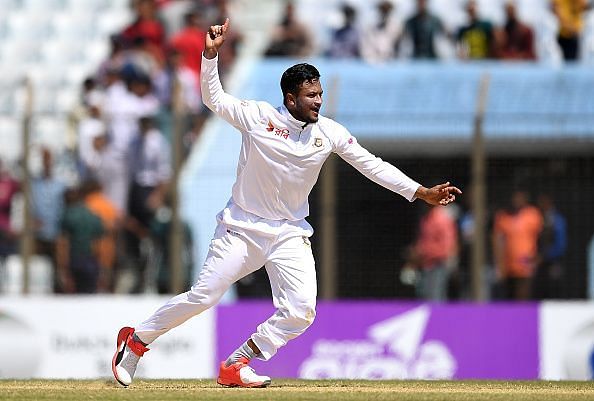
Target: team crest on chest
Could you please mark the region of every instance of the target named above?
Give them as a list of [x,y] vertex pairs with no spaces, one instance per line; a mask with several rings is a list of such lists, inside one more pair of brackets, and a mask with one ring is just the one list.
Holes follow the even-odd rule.
[[321,147],[323,146],[323,142],[322,138],[315,138],[314,142],[314,146],[317,147]]

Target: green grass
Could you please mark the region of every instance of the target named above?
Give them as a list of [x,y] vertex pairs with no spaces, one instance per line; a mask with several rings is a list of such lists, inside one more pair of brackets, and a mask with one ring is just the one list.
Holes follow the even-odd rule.
[[110,380],[0,380],[0,400],[74,400],[78,401],[95,400],[123,400],[127,401],[144,400],[272,400],[276,401],[295,400],[325,401],[330,400],[362,401],[381,400],[416,401],[483,401],[499,400],[522,401],[527,400],[536,401],[594,400],[594,383],[590,382],[503,381],[359,381],[337,380],[316,381],[294,380],[275,380],[271,387],[263,389],[229,389],[220,387],[212,380],[138,380],[129,388],[122,388]]

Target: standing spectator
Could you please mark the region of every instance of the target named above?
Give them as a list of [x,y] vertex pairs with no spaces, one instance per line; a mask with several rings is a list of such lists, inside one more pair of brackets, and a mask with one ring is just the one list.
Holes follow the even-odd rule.
[[171,174],[171,165],[169,153],[169,145],[163,135],[154,125],[154,120],[152,116],[143,116],[139,122],[139,135],[130,143],[131,183],[131,190],[129,208],[130,215],[147,227],[148,227],[156,209],[163,203]]
[[[152,221],[150,228],[151,234],[155,241],[156,265],[156,286],[158,294],[164,294],[171,293],[171,288],[172,272],[170,266],[171,244],[170,240],[172,233],[172,215],[169,200],[167,199],[163,207],[160,208]],[[182,221],[181,223],[182,239],[181,251],[179,255],[179,259],[181,263],[181,279],[183,284],[183,288],[188,289],[191,287],[191,275],[193,263],[192,250],[192,239],[191,230],[188,224]]]
[[572,61],[577,60],[579,54],[580,38],[584,25],[584,13],[589,7],[587,0],[552,0],[552,5],[553,11],[558,20],[559,28],[557,39],[562,51],[565,61]]
[[384,0],[377,3],[377,9],[379,18],[377,22],[366,29],[363,34],[363,44],[360,49],[363,59],[370,63],[382,63],[394,58],[399,39],[402,33],[402,24],[392,16],[394,7],[391,1]]
[[96,105],[92,105],[86,108],[87,113],[81,119],[78,126],[78,156],[80,164],[80,174],[84,179],[91,174],[91,170],[96,163],[97,152],[94,148],[94,138],[100,135],[105,135],[107,134],[105,125],[101,117],[101,109]]
[[297,19],[293,1],[287,1],[285,6],[284,15],[280,24],[276,26],[271,36],[272,40],[268,48],[265,52],[265,56],[272,57],[304,57],[310,55],[312,48],[312,41],[308,29]]
[[57,241],[56,255],[57,253],[58,278],[63,291],[69,293],[97,293],[100,271],[96,250],[97,241],[103,234],[103,227],[100,219],[92,213],[83,203],[78,189],[67,189],[64,194],[64,200],[66,205],[61,222],[61,232]]
[[534,285],[534,295],[535,299],[541,299],[562,298],[561,289],[563,273],[562,259],[565,253],[567,246],[567,229],[566,220],[556,208],[553,198],[547,194],[541,194],[538,198],[537,203],[543,215],[543,228],[539,240],[539,265],[536,274]]
[[164,66],[164,55],[162,59],[157,59],[151,50],[150,44],[144,37],[136,37],[131,43],[124,53],[124,62],[120,70],[121,78],[128,84],[135,79],[147,77],[153,78],[159,70]]
[[[234,31],[228,32],[228,36],[226,40],[227,46],[223,47],[219,53],[219,60],[221,68],[221,76],[224,78],[237,57],[240,46],[244,38],[240,31]],[[227,0],[215,0],[215,10],[216,12],[212,20],[217,21],[228,17],[231,13],[230,13]]]
[[344,20],[343,26],[332,33],[330,46],[327,52],[327,56],[334,58],[360,58],[360,33],[356,25],[357,12],[355,8],[347,4],[343,4],[341,8]]
[[164,56],[165,42],[165,30],[158,18],[157,13],[158,12],[157,5],[155,0],[136,0],[134,6],[136,14],[135,21],[130,25],[124,29],[121,35],[129,44],[139,39],[144,40],[147,44],[147,48],[159,63],[163,63],[165,58]]
[[11,225],[11,210],[14,196],[20,191],[20,185],[9,173],[4,166],[0,158],[0,263],[2,263],[4,258],[12,253],[16,252],[16,240],[17,236],[15,232],[13,232]]
[[418,237],[414,248],[419,270],[419,277],[416,288],[417,296],[421,299],[435,301],[444,301],[447,297],[448,278],[450,265],[457,255],[457,231],[455,221],[443,206],[434,206],[429,208],[420,223]]
[[181,59],[181,64],[194,73],[197,91],[199,88],[199,81],[201,62],[199,55],[204,51],[204,40],[205,30],[199,13],[195,10],[188,13],[184,16],[184,28],[170,39],[170,46],[177,50]]
[[430,14],[427,5],[427,0],[417,0],[417,10],[415,14],[405,22],[405,35],[412,43],[412,57],[416,59],[434,59],[438,58],[435,45],[435,41],[438,36],[445,34],[444,26],[439,18]]
[[110,36],[109,40],[110,44],[110,51],[109,55],[100,65],[97,72],[97,80],[103,87],[107,87],[111,84],[109,74],[114,71],[121,71],[126,62],[127,54],[125,48],[124,39],[120,34],[115,34]]
[[[51,152],[47,149],[43,147],[42,151],[42,174],[32,180],[31,187],[33,216],[34,216],[36,228],[35,236],[36,248],[36,253],[42,255],[49,257],[54,268],[56,268],[56,257],[55,253],[56,245],[56,241],[60,231],[60,221],[64,209],[63,196],[66,188],[64,184],[58,180],[53,175],[53,165]],[[59,287],[59,283],[55,283],[57,292],[64,290]]]
[[136,285],[132,292],[140,292],[144,287],[144,272],[145,264],[142,249],[149,237],[150,227],[156,212],[163,204],[171,175],[171,164],[169,154],[169,145],[160,131],[155,128],[153,117],[145,116],[139,120],[139,134],[130,145],[130,159],[131,185],[128,209],[129,217],[127,225],[128,231],[128,251],[134,265],[137,275]]
[[184,111],[193,115],[197,114],[201,111],[202,105],[199,89],[199,84],[198,79],[194,72],[183,64],[180,52],[173,47],[167,53],[167,60],[165,68],[158,73],[154,80],[155,93],[161,105],[162,110],[170,111],[173,110],[173,99],[176,80],[179,85]]
[[492,23],[486,20],[479,19],[478,12],[478,7],[475,0],[469,0],[466,5],[466,9],[469,21],[468,25],[463,26],[458,30],[457,37],[458,45],[459,49],[458,53],[461,58],[470,59],[483,59],[492,58],[494,54],[494,36]]
[[116,257],[116,236],[120,223],[121,217],[119,212],[113,203],[103,194],[101,186],[97,180],[89,179],[83,183],[81,190],[84,200],[85,206],[95,215],[101,219],[104,233],[97,241],[97,261],[100,267],[100,274],[98,291],[102,292],[111,292],[114,266]]
[[159,102],[152,92],[152,83],[148,77],[139,77],[135,79],[126,86],[119,76],[118,71],[110,71],[107,78],[110,83],[106,91],[104,114],[108,123],[109,143],[105,150],[109,150],[110,165],[104,167],[115,170],[114,174],[107,178],[113,181],[109,184],[110,190],[104,181],[100,179],[109,197],[122,212],[127,210],[129,183],[128,161],[131,142],[137,134],[139,117],[146,114],[156,114],[159,107]]
[[522,22],[518,19],[515,1],[507,1],[505,4],[506,21],[503,29],[498,32],[497,37],[497,57],[501,59],[514,60],[536,60],[536,55],[534,45],[534,34],[532,28]]
[[538,239],[543,226],[542,215],[536,207],[530,205],[526,191],[519,190],[512,193],[511,205],[510,209],[497,212],[495,216],[493,239],[494,260],[496,265],[498,278],[503,281],[505,294],[508,299],[523,300],[530,299],[532,282],[537,267],[538,247]]

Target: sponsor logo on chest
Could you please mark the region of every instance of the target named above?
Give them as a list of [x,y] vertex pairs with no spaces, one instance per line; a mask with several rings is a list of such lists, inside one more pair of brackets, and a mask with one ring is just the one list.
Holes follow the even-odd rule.
[[290,133],[289,129],[274,126],[272,122],[269,119],[268,124],[266,130],[267,131],[272,133],[276,136],[280,136],[284,139],[288,139]]

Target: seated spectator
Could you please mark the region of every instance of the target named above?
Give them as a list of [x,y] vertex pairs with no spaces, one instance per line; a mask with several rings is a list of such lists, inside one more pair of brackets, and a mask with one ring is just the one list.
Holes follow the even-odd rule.
[[311,38],[308,29],[296,18],[294,5],[292,1],[288,1],[285,6],[284,16],[280,24],[276,26],[271,36],[272,40],[268,48],[265,52],[265,56],[272,57],[301,57],[308,56],[311,52],[312,47]]
[[460,58],[469,59],[483,59],[492,58],[494,54],[494,44],[495,46],[493,27],[490,21],[479,19],[478,13],[478,7],[475,0],[469,0],[466,5],[466,9],[469,20],[469,23],[459,29],[456,37],[459,49],[458,53]]
[[400,37],[402,33],[402,26],[400,22],[393,17],[393,4],[389,1],[384,0],[377,3],[377,9],[379,18],[377,22],[367,28],[363,33],[363,44],[360,49],[363,59],[370,63],[381,63],[394,58]]
[[121,35],[129,44],[141,38],[147,45],[149,51],[159,63],[163,63],[165,58],[164,56],[165,44],[165,30],[158,18],[157,13],[157,5],[155,0],[135,0],[134,7],[136,13],[136,17],[134,22],[123,30]]
[[341,10],[344,18],[344,22],[342,27],[333,32],[330,45],[326,55],[333,58],[360,58],[360,33],[355,24],[357,16],[357,12],[355,8],[347,4],[343,4]]
[[406,38],[412,43],[412,57],[416,59],[434,59],[438,58],[435,43],[438,36],[446,34],[444,27],[440,19],[429,12],[427,5],[427,0],[417,0],[417,9],[415,14],[406,21],[404,33]]
[[61,223],[61,231],[57,241],[56,253],[58,278],[61,287],[65,293],[93,293],[97,292],[100,274],[100,268],[97,257],[96,249],[97,241],[103,234],[103,227],[100,219],[89,210],[83,202],[78,189],[68,189],[64,194],[65,208]]
[[512,60],[536,60],[536,55],[534,45],[534,34],[532,28],[523,23],[518,19],[515,1],[507,1],[505,5],[506,22],[502,30],[497,31],[497,57],[501,59]]

